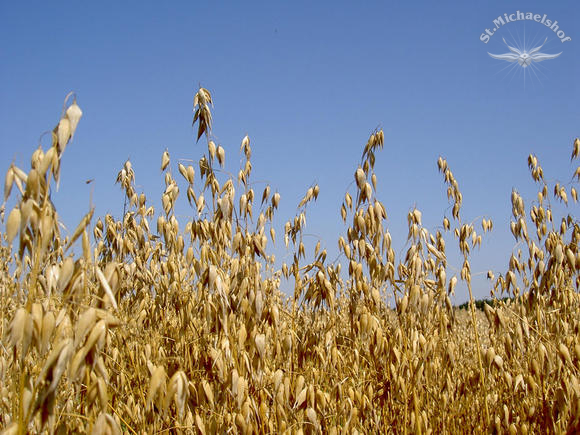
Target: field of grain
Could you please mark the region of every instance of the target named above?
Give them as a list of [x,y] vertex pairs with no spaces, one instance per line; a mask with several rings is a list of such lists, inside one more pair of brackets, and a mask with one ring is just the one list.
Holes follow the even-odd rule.
[[[465,432],[574,433],[580,428],[579,337],[580,225],[575,215],[580,166],[568,184],[549,185],[534,154],[527,161],[538,195],[526,201],[513,191],[511,229],[522,254],[512,256],[506,273],[490,277],[497,296],[511,297],[476,311],[471,290],[470,253],[495,225],[488,218],[466,223],[461,217],[462,196],[458,182],[443,157],[437,162],[451,206],[449,216],[442,216],[444,230],[455,243],[447,247],[443,233],[423,227],[419,209],[408,213],[408,234],[392,236],[408,239],[404,256],[396,259],[382,201],[376,197],[375,155],[384,144],[383,131],[375,131],[362,148],[361,164],[354,168],[354,182],[341,207],[342,218],[349,226],[346,234],[337,236],[343,262],[330,262],[324,249],[306,253],[303,238],[307,207],[320,194],[317,184],[310,187],[280,236],[271,225],[281,199],[274,186],[253,191],[250,137],[243,138],[240,150],[244,161],[235,179],[217,170],[225,162],[226,151],[212,141],[211,92],[199,88],[194,103],[197,138],[208,146],[196,167],[173,163],[167,151],[160,157],[165,184],[161,211],[153,208],[144,194],[137,194],[133,166],[127,160],[116,179],[126,195],[128,207],[121,221],[88,212],[71,235],[62,236],[52,198],[60,181],[60,162],[83,114],[72,94],[66,97],[61,121],[53,130],[51,148],[31,150],[31,168],[9,167],[6,176],[3,205],[0,256],[1,347],[0,352],[0,424],[6,434],[87,432],[95,434],[138,433],[460,433]],[[467,311],[454,308],[449,297],[459,280],[466,283],[472,303]],[[283,243],[294,251],[292,262],[277,268],[271,252],[273,243]],[[464,263],[457,277],[448,270],[446,252],[459,252]],[[191,204],[191,219],[179,221],[173,211],[178,200]],[[295,293],[289,297],[279,290],[283,279],[293,284]],[[551,203],[565,203],[568,215],[555,216]],[[580,139],[572,143],[572,160],[580,155]],[[388,296],[397,303],[394,309],[385,304]]]

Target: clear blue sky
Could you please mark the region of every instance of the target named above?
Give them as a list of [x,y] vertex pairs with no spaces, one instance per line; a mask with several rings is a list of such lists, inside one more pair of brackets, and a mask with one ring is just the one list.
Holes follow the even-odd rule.
[[[422,210],[427,228],[439,226],[448,204],[436,161],[440,154],[447,159],[464,195],[463,219],[470,220],[486,214],[494,220],[495,230],[472,257],[473,272],[505,271],[514,241],[509,232],[510,192],[515,187],[528,199],[536,193],[525,163],[528,153],[536,153],[549,178],[567,182],[573,169],[569,162],[572,139],[580,134],[578,92],[580,33],[577,26],[580,8],[578,1],[493,1],[481,2],[242,2],[0,2],[0,168],[3,174],[12,161],[26,170],[41,133],[57,125],[64,96],[73,89],[84,112],[74,140],[64,154],[60,191],[53,197],[64,224],[72,231],[89,206],[91,190],[99,217],[109,212],[120,216],[124,201],[115,177],[127,157],[133,161],[138,189],[157,205],[164,185],[159,168],[162,151],[168,147],[174,165],[179,158],[198,160],[206,149],[203,139],[196,145],[191,124],[193,95],[199,84],[211,90],[214,98],[214,139],[226,149],[229,170],[237,173],[240,140],[249,133],[253,151],[254,181],[266,181],[281,193],[282,201],[277,223],[280,247],[283,222],[295,214],[298,202],[313,181],[320,185],[319,201],[309,208],[307,232],[318,235],[334,259],[338,235],[346,233],[338,211],[369,134],[379,125],[385,130],[386,147],[377,157],[378,195],[386,206],[395,245],[400,249],[406,241],[406,213],[415,205]],[[508,53],[502,37],[511,45],[522,42],[525,32],[527,44],[548,39],[541,52],[563,54],[526,70],[487,55]],[[533,21],[505,24],[485,45],[479,37],[497,16],[518,11],[548,14],[572,40],[562,43],[554,32]],[[485,280],[477,281],[477,296],[486,296],[490,288]],[[458,290],[456,302],[466,300],[464,290]],[[256,183],[256,191],[260,194],[264,184]],[[578,214],[578,205],[571,205],[572,212]]]

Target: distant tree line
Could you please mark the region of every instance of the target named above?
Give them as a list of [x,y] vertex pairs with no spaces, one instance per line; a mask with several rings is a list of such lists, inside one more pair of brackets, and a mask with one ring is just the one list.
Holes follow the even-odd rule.
[[[489,306],[494,307],[500,302],[505,302],[505,301],[513,299],[514,298],[507,297],[503,297],[505,298],[497,299],[480,299],[475,301],[475,305],[477,309],[482,310],[483,310],[484,306],[484,304],[491,305]],[[466,302],[458,306],[459,309],[468,309],[469,307],[469,301]]]

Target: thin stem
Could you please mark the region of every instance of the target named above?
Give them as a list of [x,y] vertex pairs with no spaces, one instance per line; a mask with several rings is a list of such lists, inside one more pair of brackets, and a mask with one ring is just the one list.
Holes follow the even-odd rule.
[[477,351],[480,376],[480,380],[481,386],[484,396],[485,413],[486,425],[489,425],[490,420],[489,416],[489,412],[487,400],[487,396],[485,387],[484,374],[482,362],[481,352],[479,338],[477,330],[475,308],[475,303],[472,292],[471,282],[468,278],[467,283],[469,294],[473,328],[475,339]]

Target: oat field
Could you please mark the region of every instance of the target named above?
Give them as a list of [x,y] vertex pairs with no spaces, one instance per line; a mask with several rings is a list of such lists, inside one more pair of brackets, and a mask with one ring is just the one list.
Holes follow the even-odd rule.
[[[161,156],[162,209],[155,209],[144,193],[137,193],[131,161],[124,163],[116,180],[126,195],[127,208],[120,221],[109,215],[98,217],[89,209],[74,231],[64,236],[51,198],[58,195],[61,159],[83,121],[75,95],[68,95],[49,149],[31,149],[30,168],[9,167],[6,171],[2,212],[0,259],[1,346],[0,351],[0,425],[6,434],[42,433],[145,434],[178,433],[333,433],[574,433],[580,430],[580,273],[580,223],[575,215],[580,166],[571,174],[546,174],[534,154],[527,158],[532,180],[537,187],[537,198],[524,198],[512,191],[512,217],[509,224],[517,246],[504,273],[488,277],[496,297],[510,297],[477,311],[472,296],[470,254],[497,224],[484,217],[470,223],[462,218],[462,193],[450,167],[442,156],[437,163],[451,205],[439,232],[423,227],[421,211],[414,209],[407,215],[408,234],[391,234],[386,226],[386,208],[376,194],[375,158],[385,142],[383,131],[374,131],[362,147],[361,165],[353,166],[354,182],[338,209],[349,230],[336,238],[342,257],[332,263],[320,246],[307,253],[303,239],[308,206],[319,196],[319,187],[312,184],[279,235],[272,224],[281,198],[274,185],[255,192],[252,184],[251,141],[247,135],[241,143],[242,164],[236,176],[221,171],[227,151],[212,141],[212,98],[209,91],[200,87],[194,99],[196,138],[207,147],[196,166],[173,162],[168,151]],[[469,310],[454,309],[449,298],[460,281],[466,284],[471,302]],[[274,244],[286,244],[293,262],[277,267],[272,254]],[[447,265],[447,252],[458,252],[463,260],[456,277]],[[178,220],[174,210],[178,202],[190,205],[190,218]],[[392,239],[407,241],[402,258],[396,258]],[[580,139],[571,143],[573,167],[580,153]],[[565,184],[547,182],[558,175],[571,180]],[[281,291],[282,281],[294,287],[290,296]]]

